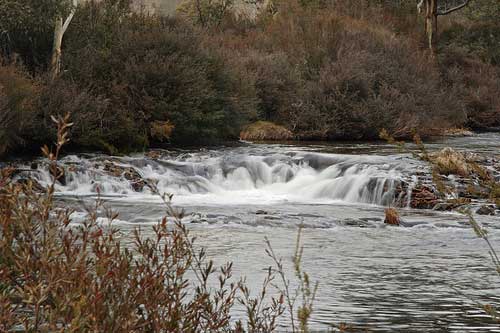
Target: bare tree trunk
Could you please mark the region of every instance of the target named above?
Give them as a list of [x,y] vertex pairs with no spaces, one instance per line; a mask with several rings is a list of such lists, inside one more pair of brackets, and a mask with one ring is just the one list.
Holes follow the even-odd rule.
[[420,0],[417,5],[417,9],[420,14],[425,3],[425,30],[428,40],[428,46],[432,53],[434,53],[434,47],[436,43],[436,40],[438,28],[438,16],[447,15],[464,8],[472,1],[470,0],[464,0],[454,3],[450,5],[445,2],[447,1],[441,0],[439,7],[438,4],[438,0]]
[[437,0],[426,0],[426,9],[425,28],[428,40],[428,45],[431,52],[434,53],[435,37],[437,34],[437,11],[438,7],[437,4]]
[[59,75],[61,67],[61,50],[63,35],[63,22],[61,17],[56,19],[54,30],[54,35],[52,52],[51,65],[51,71],[52,79],[55,79]]
[[54,80],[59,74],[61,70],[61,58],[62,50],[61,52],[63,38],[65,33],[69,26],[76,12],[79,0],[73,0],[71,10],[68,16],[64,22],[62,17],[58,17],[55,22],[54,32],[54,36],[52,52],[51,63],[51,70],[52,80]]

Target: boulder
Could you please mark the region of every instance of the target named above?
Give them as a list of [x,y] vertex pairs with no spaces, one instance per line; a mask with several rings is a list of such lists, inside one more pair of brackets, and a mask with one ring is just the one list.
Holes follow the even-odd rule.
[[431,187],[424,185],[420,185],[413,188],[412,193],[412,197],[409,205],[413,208],[422,209],[432,209],[437,205],[439,201],[439,197]]
[[450,211],[471,203],[471,200],[467,198],[458,198],[460,199],[455,199],[449,200],[445,202],[441,202],[435,205],[433,209],[433,210],[440,211]]
[[129,181],[134,191],[141,192],[146,185],[146,181],[142,177],[133,167],[128,167],[117,165],[113,163],[108,161],[109,162],[105,162],[103,169],[105,172],[114,177],[122,177]]
[[495,215],[495,206],[491,205],[482,205],[476,212],[476,214],[481,215]]

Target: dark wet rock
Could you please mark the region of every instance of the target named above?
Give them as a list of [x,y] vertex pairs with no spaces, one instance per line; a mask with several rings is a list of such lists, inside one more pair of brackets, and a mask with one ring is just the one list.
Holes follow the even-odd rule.
[[41,193],[46,193],[47,189],[43,186],[36,180],[32,178],[20,178],[15,181],[14,185],[17,186],[30,187],[34,192]]
[[367,222],[382,222],[383,219],[382,218],[374,217],[366,217],[362,218],[359,218],[359,220]]
[[433,207],[433,210],[440,211],[451,211],[471,203],[471,200],[467,198],[461,198],[459,199],[449,200],[445,202],[441,202],[437,204]]
[[141,175],[132,167],[121,166],[108,161],[104,163],[103,170],[110,175],[116,177],[122,177],[129,181],[131,185],[133,190],[137,192],[141,192],[147,184],[147,180],[143,179]]
[[56,178],[57,182],[61,184],[62,186],[66,186],[67,182],[66,176],[66,172],[64,168],[58,165],[55,165],[55,167],[50,167],[49,165],[49,172],[52,177]]
[[495,215],[495,206],[491,205],[482,205],[476,212],[476,214],[481,215]]
[[410,222],[406,221],[401,221],[400,224],[400,226],[404,227],[409,228],[422,225],[429,225],[429,223],[428,222],[420,221],[414,221]]
[[134,179],[136,180],[131,180],[130,184],[135,192],[142,192],[145,186],[146,186],[146,182],[142,179]]
[[152,159],[158,159],[162,157],[162,153],[159,151],[153,151],[155,150],[146,152],[145,156]]
[[267,211],[263,210],[258,210],[254,213],[257,215],[265,215],[269,214]]
[[412,189],[412,198],[409,205],[413,208],[422,209],[432,209],[437,205],[439,201],[439,197],[435,190],[431,187],[426,185],[419,185]]
[[[347,218],[345,219],[339,220],[333,222],[342,226],[354,227],[365,228],[375,228],[380,221],[377,224],[373,221],[366,221],[361,219]],[[328,224],[328,227],[331,227],[331,224]]]
[[443,203],[437,203],[433,208],[433,210],[438,211],[450,211],[456,208],[456,205],[451,203],[445,202],[441,202]]

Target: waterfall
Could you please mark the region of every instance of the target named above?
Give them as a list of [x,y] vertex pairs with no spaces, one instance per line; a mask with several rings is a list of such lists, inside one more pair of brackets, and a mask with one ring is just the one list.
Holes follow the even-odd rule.
[[[404,163],[388,156],[325,154],[307,152],[250,154],[236,151],[220,151],[172,155],[154,159],[143,155],[130,157],[111,157],[105,156],[89,157],[67,156],[61,162],[66,171],[65,185],[58,184],[56,188],[58,193],[75,195],[93,195],[99,191],[103,195],[115,196],[146,197],[151,195],[147,186],[134,187],[131,178],[136,177],[155,183],[160,191],[170,193],[187,201],[227,204],[236,203],[272,203],[278,201],[299,202],[336,202],[390,205],[395,200],[397,186],[401,184],[405,176]],[[42,185],[50,182],[50,174],[42,161],[35,176]],[[110,171],[109,165],[115,166],[119,171]],[[122,170],[127,170],[132,176],[123,174]]]

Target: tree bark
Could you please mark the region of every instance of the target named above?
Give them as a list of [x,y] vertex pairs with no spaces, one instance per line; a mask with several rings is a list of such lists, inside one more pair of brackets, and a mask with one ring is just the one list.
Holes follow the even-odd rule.
[[57,17],[55,21],[54,32],[53,46],[52,50],[51,65],[51,69],[52,81],[60,74],[61,68],[62,43],[64,35],[70,24],[76,12],[79,0],[72,0],[72,7],[68,16],[64,22],[62,17]]
[[63,26],[62,17],[57,17],[55,24],[53,42],[52,54],[51,63],[51,72],[53,81],[60,73],[61,57],[61,50],[63,35]]
[[438,10],[437,12],[438,7],[437,0],[426,0],[426,9],[425,28],[428,40],[428,45],[431,52],[434,53],[435,37],[437,34],[437,20]]

